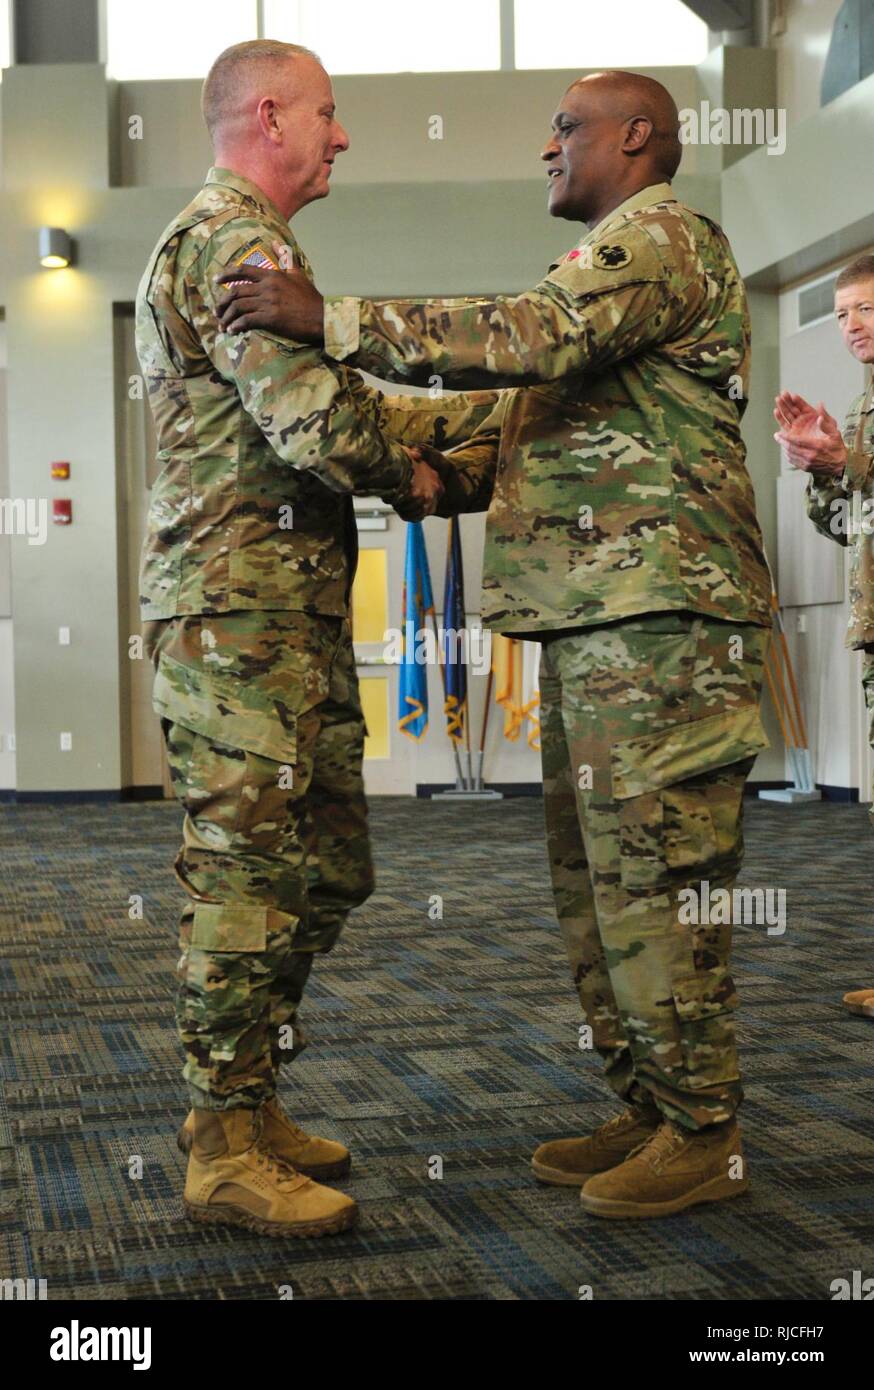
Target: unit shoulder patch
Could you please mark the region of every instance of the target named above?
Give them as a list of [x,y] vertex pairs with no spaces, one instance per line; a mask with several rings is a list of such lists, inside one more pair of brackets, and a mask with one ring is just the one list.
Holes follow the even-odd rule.
[[592,254],[592,263],[594,267],[607,270],[623,268],[629,265],[633,260],[633,254],[627,246],[620,243],[603,242],[594,248]]

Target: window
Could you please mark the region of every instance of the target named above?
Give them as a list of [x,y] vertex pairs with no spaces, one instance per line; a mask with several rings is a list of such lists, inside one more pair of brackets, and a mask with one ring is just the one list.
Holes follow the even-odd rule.
[[515,65],[517,69],[640,67],[697,65],[708,54],[708,27],[679,0],[623,0],[612,4],[605,0],[579,0],[558,10],[545,10],[542,0],[515,0]]
[[330,74],[494,70],[500,67],[500,0],[441,0],[438,5],[429,0],[330,0],[264,0],[264,36],[299,43],[315,51]]
[[122,80],[204,77],[215,58],[227,46],[257,37],[257,0],[148,0],[148,4],[135,4],[128,0],[107,0],[107,70],[109,76]]
[[[190,0],[106,0],[108,74],[120,80],[204,77],[216,55],[229,45],[260,36],[301,44],[316,51],[330,74],[498,70],[501,65],[501,0],[354,0]],[[515,0],[515,66],[519,69],[623,66],[693,65],[702,61],[708,50],[708,27],[679,0],[577,0],[561,9],[558,19],[540,0]],[[8,6],[0,0],[0,61],[8,62]]]

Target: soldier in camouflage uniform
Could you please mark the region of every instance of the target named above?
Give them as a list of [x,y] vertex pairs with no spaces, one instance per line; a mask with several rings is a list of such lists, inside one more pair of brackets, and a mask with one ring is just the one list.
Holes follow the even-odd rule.
[[[869,718],[869,736],[874,747],[874,385],[869,381],[868,388],[851,403],[842,431],[821,404],[817,409],[800,397],[784,390],[777,398],[775,416],[781,428],[775,437],[785,448],[791,465],[808,472],[807,512],[817,529],[826,537],[852,549],[850,572],[850,613],[846,646],[862,651],[862,678]],[[854,357],[869,368],[874,366],[874,253],[859,257],[841,272],[835,282],[835,314],[847,347]],[[844,995],[844,1003],[853,1014],[874,1018],[874,988],[863,988]]]
[[274,1234],[319,1235],[346,1229],[357,1212],[350,1197],[314,1181],[348,1173],[349,1155],[343,1144],[308,1135],[284,1114],[275,1097],[275,1068],[302,1045],[295,1015],[316,953],[331,950],[349,913],[374,887],[361,768],[364,734],[348,615],[357,550],[352,494],[382,495],[415,516],[433,508],[441,488],[435,474],[377,427],[374,394],[341,366],[327,366],[318,351],[258,332],[232,338],[216,323],[215,276],[239,264],[309,266],[287,223],[297,209],[329,192],[330,163],[349,141],[334,117],[330,81],[314,56],[290,46],[261,42],[230,49],[218,59],[204,85],[203,109],[218,156],[204,187],[161,234],[138,289],[136,343],[156,422],[162,471],[154,485],[141,567],[141,602],[148,649],[157,667],[153,701],[162,721],[173,784],[186,813],[176,873],[188,895],[180,930],[178,1021],[192,1110],[178,1140],[190,1157],[184,1197],[190,1215]]
[[[750,325],[744,290],[726,238],[715,222],[676,201],[669,183],[681,158],[676,107],[663,87],[648,79],[613,73],[580,80],[566,93],[546,149],[552,214],[586,222],[591,229],[533,290],[517,296],[428,302],[323,299],[300,277],[251,273],[219,305],[225,328],[259,325],[324,344],[328,356],[388,379],[424,383],[436,372],[448,387],[504,387],[491,415],[481,420],[438,511],[488,509],[482,602],[484,622],[496,632],[541,640],[541,719],[548,847],[558,915],[583,1007],[611,1083],[628,1108],[592,1136],[540,1145],[533,1171],[546,1182],[579,1186],[586,1209],[607,1216],[654,1216],[741,1193],[747,1185],[735,1112],[742,1095],[732,1021],[736,995],[729,971],[730,926],[684,921],[679,893],[703,883],[730,888],[742,859],[742,788],[756,755],[768,745],[758,714],[769,619],[770,585],[740,431],[749,374]],[[411,404],[394,410],[393,428],[407,443],[428,439],[428,415]]]

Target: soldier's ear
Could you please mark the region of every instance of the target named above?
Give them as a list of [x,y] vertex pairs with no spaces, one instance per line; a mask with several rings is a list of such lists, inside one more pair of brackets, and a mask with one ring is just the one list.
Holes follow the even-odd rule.
[[638,152],[645,147],[653,131],[653,122],[645,116],[634,116],[625,123],[625,134],[622,149],[626,152],[633,153]]

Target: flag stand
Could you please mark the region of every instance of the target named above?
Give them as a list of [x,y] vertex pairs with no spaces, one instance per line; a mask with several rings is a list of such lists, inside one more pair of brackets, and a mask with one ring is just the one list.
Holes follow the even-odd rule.
[[[482,766],[489,709],[489,696],[491,689],[491,672],[490,676],[478,758],[477,774],[474,779],[470,731],[470,685],[465,679],[463,700],[459,700],[460,691],[453,694],[456,715],[461,712],[464,726],[459,737],[455,738],[447,726],[447,733],[453,745],[456,770],[456,785],[452,789],[432,794],[431,800],[468,800],[498,802],[504,800],[501,793],[484,787],[482,781]],[[444,622],[454,631],[467,630],[464,608],[464,587],[459,522],[457,517],[452,517],[449,524],[444,602]],[[447,675],[446,657],[437,632],[435,616],[432,612],[444,698],[444,710],[448,715],[447,696],[450,685]],[[462,767],[461,745],[464,741],[464,771]],[[457,729],[457,717],[454,723]]]
[[788,788],[759,790],[759,799],[795,804],[821,800],[823,795],[814,783],[812,763],[801,705],[776,592],[772,592],[771,604],[775,614],[775,634],[768,653],[769,658],[773,657],[773,676],[767,660],[765,666],[766,678],[778,719],[794,777],[794,785]]
[[[431,800],[466,800],[496,802],[504,799],[503,793],[483,786],[482,772],[486,735],[490,710],[490,698],[492,686],[492,673],[490,669],[489,674],[478,758],[477,771],[475,779],[471,776],[471,758],[469,736],[469,722],[465,710],[465,726],[467,733],[467,777],[462,774],[460,755],[457,740],[452,740],[456,764],[456,787],[446,791],[432,793]],[[442,662],[440,664],[445,694],[445,675]]]

